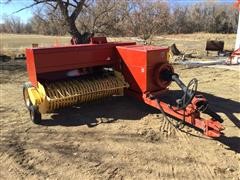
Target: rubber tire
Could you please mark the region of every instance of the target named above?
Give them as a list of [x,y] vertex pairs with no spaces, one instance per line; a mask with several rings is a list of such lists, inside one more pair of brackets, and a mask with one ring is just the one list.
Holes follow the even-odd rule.
[[26,89],[33,87],[33,85],[29,82],[25,82],[23,85],[23,97],[25,105],[29,111],[30,109],[31,103],[30,98],[29,100],[28,98],[29,102],[26,101],[26,97],[27,98],[25,93],[27,92],[24,92],[28,90]]
[[42,120],[42,118],[41,114],[38,110],[36,106],[31,105],[29,108],[30,117],[33,123],[36,124],[40,124]]

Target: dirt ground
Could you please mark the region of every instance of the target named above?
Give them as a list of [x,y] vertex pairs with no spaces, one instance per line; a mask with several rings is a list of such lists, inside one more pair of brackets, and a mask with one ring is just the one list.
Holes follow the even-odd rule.
[[204,179],[240,179],[240,130],[240,81],[240,72],[231,70],[208,67],[203,67],[188,69],[182,66],[174,66],[177,71],[185,82],[189,81],[193,76],[199,80],[199,93],[201,92],[209,99],[210,105],[224,118],[225,135],[215,140],[204,136],[196,130],[186,126],[181,130],[176,129],[167,121],[163,117],[160,112],[128,97],[115,97],[58,111],[53,114],[43,115],[44,122],[40,125],[35,125],[30,121],[28,112],[24,106],[22,95],[22,84],[28,79],[23,62],[16,61],[1,64],[0,81],[0,93],[1,97],[0,114],[0,126],[1,130],[0,143],[0,179]]

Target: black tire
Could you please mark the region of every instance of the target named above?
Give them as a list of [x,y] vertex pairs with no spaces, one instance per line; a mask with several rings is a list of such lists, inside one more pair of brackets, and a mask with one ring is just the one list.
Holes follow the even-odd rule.
[[42,120],[41,114],[38,110],[36,106],[31,105],[29,108],[30,116],[31,119],[34,124],[40,124]]
[[24,82],[23,89],[23,97],[25,105],[26,106],[29,111],[30,109],[30,107],[32,103],[31,103],[28,93],[27,89],[33,87],[33,86],[30,82],[26,82],[25,84]]

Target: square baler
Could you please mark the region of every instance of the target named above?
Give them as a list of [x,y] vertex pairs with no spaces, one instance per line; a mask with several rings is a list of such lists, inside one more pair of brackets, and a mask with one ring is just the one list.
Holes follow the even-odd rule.
[[[91,43],[87,44],[67,46],[43,48],[29,48],[26,50],[27,64],[27,69],[29,77],[29,82],[24,83],[23,94],[25,103],[30,113],[30,116],[33,122],[39,124],[42,120],[41,114],[53,112],[58,109],[114,95],[121,95],[132,96],[145,103],[158,109],[163,113],[165,117],[170,116],[182,122],[193,126],[203,131],[205,135],[213,137],[218,137],[222,134],[223,126],[221,125],[222,119],[214,112],[210,108],[205,97],[201,95],[196,95],[197,89],[197,80],[194,78],[186,85],[180,80],[178,74],[175,73],[173,67],[168,61],[168,48],[164,47],[138,45],[134,42],[107,42],[105,38],[92,38]],[[169,94],[168,87],[173,81],[179,86],[183,93],[182,97],[177,99],[174,106],[161,97],[164,94]],[[206,113],[210,116],[207,120],[200,117],[200,112]]]

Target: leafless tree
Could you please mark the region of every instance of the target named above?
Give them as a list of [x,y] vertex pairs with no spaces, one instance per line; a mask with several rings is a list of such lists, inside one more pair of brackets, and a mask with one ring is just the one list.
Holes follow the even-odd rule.
[[[84,43],[88,42],[88,38],[92,32],[97,34],[115,36],[136,36],[140,37],[146,41],[154,35],[159,35],[165,33],[191,33],[195,32],[228,33],[232,33],[236,32],[238,17],[238,11],[233,8],[231,4],[224,4],[211,1],[186,5],[187,6],[175,5],[174,7],[170,8],[167,1],[155,0],[32,0],[32,4],[17,11],[21,11],[27,8],[34,7],[33,17],[30,22],[26,25],[20,22],[20,19],[14,18],[6,18],[4,23],[0,25],[0,32],[31,33],[30,32],[53,35],[65,35],[67,32],[77,39],[77,43]],[[5,0],[10,3],[14,0]]]
[[[53,11],[60,10],[63,20],[63,24],[67,29],[68,32],[76,39],[77,43],[87,43],[88,41],[88,37],[86,37],[86,33],[80,33],[76,26],[76,20],[79,15],[83,10],[83,9],[87,7],[92,3],[95,1],[93,0],[31,0],[34,2],[28,6],[18,10],[18,11],[14,12],[16,13],[25,9],[29,8],[34,7],[41,4],[45,5],[51,8],[52,10]],[[7,3],[11,3],[12,0],[8,0]]]
[[62,25],[64,24],[63,19],[61,16],[61,12],[58,12],[61,10],[55,10],[53,13],[51,8],[48,8],[43,11],[41,8],[35,8],[35,10],[33,14],[33,17],[31,18],[29,23],[32,25],[32,29],[34,33],[38,34],[53,35],[65,35],[67,32],[67,28],[64,26]]
[[127,29],[131,31],[131,33],[135,36],[139,36],[146,41],[148,39],[153,35],[159,34],[160,32],[164,32],[164,26],[167,26],[167,21],[169,14],[168,4],[164,2],[158,1],[135,0],[134,0],[130,0],[129,9],[126,10],[127,16]]
[[122,1],[116,0],[97,0],[96,3],[93,3],[86,9],[80,15],[77,21],[78,26],[83,30],[93,32],[98,34],[111,35],[115,35],[119,33],[121,26],[120,24],[124,16],[121,12],[122,9],[127,2],[126,0],[120,0]]
[[2,27],[3,31],[8,31],[10,33],[20,33],[24,31],[24,25],[21,21],[19,17],[11,16],[13,17],[8,17],[4,18],[4,23]]

